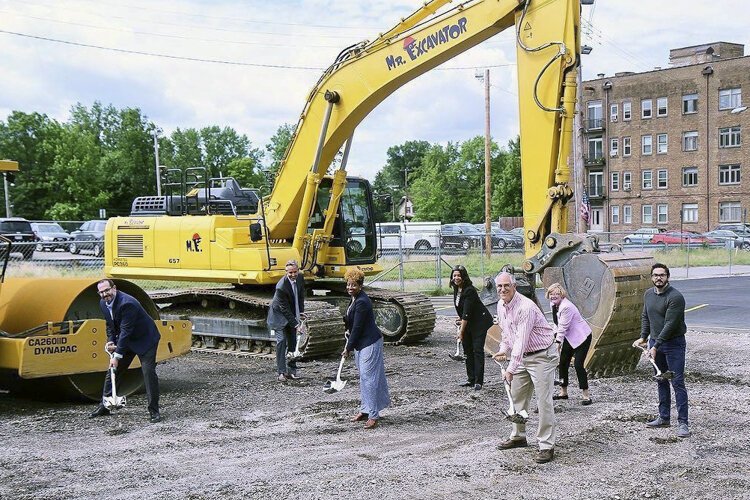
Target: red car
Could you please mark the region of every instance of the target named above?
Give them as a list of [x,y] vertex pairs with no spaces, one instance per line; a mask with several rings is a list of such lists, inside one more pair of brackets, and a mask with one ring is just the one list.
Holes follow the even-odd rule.
[[666,245],[671,244],[682,244],[686,243],[695,244],[709,244],[716,243],[716,240],[704,236],[698,233],[689,231],[683,231],[682,233],[678,231],[668,231],[660,233],[654,235],[651,241],[652,244],[662,244]]

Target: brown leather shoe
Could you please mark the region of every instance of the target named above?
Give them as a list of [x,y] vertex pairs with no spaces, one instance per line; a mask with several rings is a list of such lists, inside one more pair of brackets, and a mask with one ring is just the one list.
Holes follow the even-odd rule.
[[545,463],[549,462],[553,459],[554,453],[554,448],[549,449],[539,450],[535,457],[534,456],[534,461],[538,463]]
[[378,420],[372,419],[368,419],[364,426],[365,429],[373,429],[377,427],[378,425]]
[[361,412],[350,418],[351,423],[352,422],[356,422],[368,420],[369,416],[367,413],[363,413]]
[[528,447],[528,443],[526,439],[508,439],[508,440],[501,442],[497,447],[498,450],[506,450],[514,448],[519,448]]

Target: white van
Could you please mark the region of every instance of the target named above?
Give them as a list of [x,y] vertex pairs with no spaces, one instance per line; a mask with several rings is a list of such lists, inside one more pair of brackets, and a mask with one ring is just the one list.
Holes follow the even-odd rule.
[[378,242],[378,248],[385,250],[397,250],[400,248],[404,250],[427,250],[437,247],[440,241],[439,234],[441,226],[441,222],[387,222],[376,224],[377,228]]

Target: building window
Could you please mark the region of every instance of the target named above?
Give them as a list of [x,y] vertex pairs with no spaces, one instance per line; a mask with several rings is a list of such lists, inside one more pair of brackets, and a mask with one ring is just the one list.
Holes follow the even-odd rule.
[[657,134],[657,154],[664,154],[668,152],[668,134]]
[[603,120],[602,101],[601,100],[597,101],[589,101],[587,104],[587,129],[601,129],[603,125]]
[[663,117],[668,115],[668,101],[667,97],[661,97],[656,99],[657,107],[657,117]]
[[626,224],[631,224],[632,222],[632,207],[629,205],[624,205],[623,208],[623,223]]
[[623,121],[629,121],[631,120],[632,112],[632,105],[631,101],[624,101],[623,104]]
[[698,131],[688,131],[683,133],[682,139],[683,151],[694,151],[698,149]]
[[650,205],[643,205],[642,208],[642,223],[645,224],[653,224],[653,212],[652,208],[654,208]]
[[740,184],[740,164],[729,164],[727,165],[719,165],[719,185]]
[[697,113],[698,94],[687,94],[682,96],[683,108],[683,114],[688,114]]
[[668,214],[668,204],[657,204],[657,223],[662,224],[666,224],[668,221],[667,213]]
[[625,171],[627,172],[623,172],[623,190],[626,191],[630,191],[632,186],[632,177],[631,172]]
[[694,167],[682,167],[682,181],[684,187],[697,186],[698,182],[698,168],[693,166]]
[[623,156],[631,156],[631,137],[623,137]]
[[719,110],[733,109],[741,106],[741,88],[733,88],[731,89],[727,89],[719,90]]
[[603,137],[596,137],[588,139],[588,157],[587,159],[589,162],[601,160],[603,157]]
[[739,222],[741,219],[741,203],[738,201],[731,202],[719,202],[719,222]]
[[611,172],[611,190],[614,191],[618,191],[620,187],[620,176],[619,172]]
[[741,126],[733,126],[735,127],[719,128],[719,148],[738,147],[741,145]]
[[619,107],[617,103],[613,104],[610,104],[610,121],[613,122],[618,122]]
[[642,155],[651,155],[652,153],[652,148],[653,136],[651,135],[646,135],[642,136]]
[[619,206],[612,206],[611,209],[611,218],[612,224],[619,224],[620,222],[620,217]]
[[641,115],[643,119],[648,119],[652,118],[653,106],[653,99],[642,99],[641,102],[641,107],[642,115]]
[[619,153],[619,138],[611,138],[610,141],[610,157],[617,157]]
[[668,171],[665,169],[658,169],[657,172],[657,189],[666,189],[668,186]]
[[603,193],[603,171],[591,171],[588,176],[589,182],[589,186],[588,193],[589,197],[601,197]]
[[653,187],[653,174],[651,170],[644,170],[646,171],[642,171],[642,189],[652,189]]
[[682,221],[689,223],[698,223],[698,204],[682,204]]

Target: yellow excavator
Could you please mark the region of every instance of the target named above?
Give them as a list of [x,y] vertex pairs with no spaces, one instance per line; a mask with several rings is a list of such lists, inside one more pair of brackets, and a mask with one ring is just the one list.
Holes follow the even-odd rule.
[[[346,177],[346,165],[355,127],[384,99],[409,81],[514,25],[516,30],[526,255],[523,272],[563,282],[596,331],[589,364],[599,373],[633,367],[637,358],[625,351],[623,341],[634,338],[641,297],[647,283],[647,257],[600,253],[595,239],[567,233],[568,201],[572,198],[570,159],[580,46],[580,0],[470,0],[450,7],[451,0],[432,0],[374,40],[357,43],[343,50],[311,90],[270,194],[263,196],[257,190],[241,188],[232,178],[210,178],[204,169],[167,172],[164,196],[139,197],[134,202],[130,216],[109,219],[105,239],[105,273],[118,278],[198,281],[232,285],[161,293],[151,296],[178,317],[188,317],[196,324],[195,344],[202,347],[270,352],[272,342],[264,323],[273,285],[283,276],[287,259],[297,259],[312,283],[306,317],[308,334],[302,341],[302,356],[312,357],[340,350],[343,327],[337,306],[347,302],[340,280],[349,266],[357,266],[370,276],[379,272],[371,190],[367,180]],[[371,290],[378,322],[388,342],[405,343],[425,338],[434,329],[435,315],[428,298],[420,294]]]
[[[29,397],[48,399],[69,399],[100,400],[105,373],[109,365],[109,357],[104,350],[107,339],[105,322],[102,318],[95,279],[26,278],[5,278],[13,243],[7,237],[0,236],[0,389]],[[155,320],[161,334],[157,355],[158,362],[187,353],[191,346],[191,326],[189,320],[159,321],[158,308],[144,291],[134,284],[117,278],[116,288],[137,298]],[[118,378],[118,390],[121,395],[128,395],[140,389],[143,383],[138,361],[135,366]],[[18,162],[1,160],[0,172],[18,171]]]

